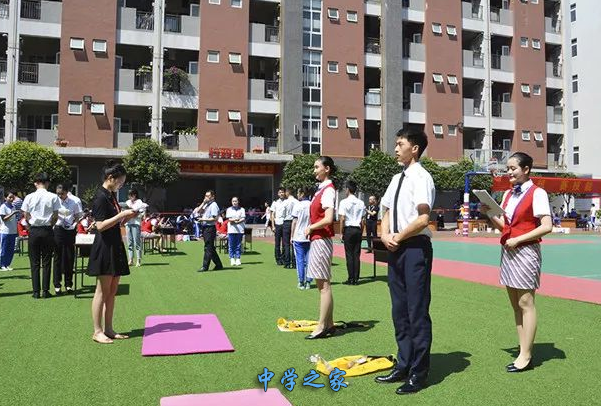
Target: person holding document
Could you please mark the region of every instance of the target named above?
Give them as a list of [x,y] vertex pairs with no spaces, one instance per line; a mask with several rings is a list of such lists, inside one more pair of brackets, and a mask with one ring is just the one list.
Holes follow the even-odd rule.
[[511,373],[520,372],[532,369],[532,351],[537,325],[535,302],[535,291],[540,285],[541,253],[540,243],[541,237],[552,231],[552,221],[548,196],[545,190],[534,185],[530,177],[533,160],[529,155],[517,151],[507,161],[507,172],[512,188],[504,193],[501,206],[504,211],[502,215],[493,215],[489,205],[483,204],[481,212],[488,215],[494,227],[502,231],[501,242],[502,247],[501,258],[500,283],[506,287],[514,313],[520,347],[519,356],[505,368]]

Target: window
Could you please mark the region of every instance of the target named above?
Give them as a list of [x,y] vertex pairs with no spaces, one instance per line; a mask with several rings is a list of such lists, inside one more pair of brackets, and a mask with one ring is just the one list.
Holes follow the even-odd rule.
[[448,125],[448,135],[451,136],[456,136],[457,134],[457,126],[455,125]]
[[219,51],[213,51],[209,50],[207,56],[207,62],[214,63],[219,63],[220,55]]
[[70,101],[68,103],[68,114],[73,115],[81,115],[82,113],[82,102]]
[[442,135],[443,133],[443,125],[439,124],[433,124],[433,130],[434,134],[438,135]]
[[70,38],[70,48],[74,50],[83,50],[84,48],[84,39],[82,38],[72,38],[74,37]]
[[523,84],[522,83],[521,88],[522,93],[526,94],[530,94],[530,85],[528,84]]
[[458,85],[458,80],[456,75],[447,75],[447,80],[450,85],[454,85],[454,86]]
[[190,61],[188,65],[188,73],[191,74],[198,74],[198,62],[196,61]]
[[228,120],[231,122],[240,122],[241,120],[241,112],[236,110],[229,110],[228,113]]
[[573,93],[577,93],[578,91],[578,75],[573,75],[572,78],[572,91]]
[[358,20],[358,15],[356,11],[352,11],[350,10],[348,11],[347,12],[347,21],[352,22],[357,22]]
[[528,37],[521,37],[520,40],[520,46],[526,48],[528,47]]
[[356,64],[347,64],[346,67],[347,74],[352,75],[358,75],[358,68]]
[[575,110],[574,112],[573,110],[573,129],[578,129],[579,127],[579,111]]
[[229,63],[231,64],[235,64],[239,65],[242,64],[241,54],[239,53],[229,53]]
[[218,122],[219,120],[219,114],[218,110],[214,109],[207,109],[206,114],[206,120],[209,122]]
[[571,22],[575,22],[576,20],[576,5],[575,3],[570,5],[570,18]]
[[538,142],[542,142],[543,140],[543,136],[542,132],[539,131],[535,131],[534,134],[534,140]]
[[577,39],[575,38],[571,40],[571,53],[572,57],[576,57],[577,55]]
[[91,103],[91,107],[90,110],[92,114],[104,115],[105,113],[105,104],[103,103]]
[[433,73],[433,81],[438,84],[442,84],[443,82],[443,75],[438,73]]
[[220,4],[220,0],[208,0],[208,3],[211,4],[219,5]]
[[242,8],[242,0],[231,0],[231,7],[238,8]]
[[352,129],[358,129],[359,127],[357,118],[350,117],[346,119],[347,128]]
[[457,31],[456,26],[452,25],[447,25],[447,34],[450,36],[455,36],[457,35]]
[[327,67],[327,71],[330,73],[338,73],[338,62],[334,61],[328,61]]
[[528,0],[519,0],[522,2],[520,3],[527,4],[528,2]]
[[328,12],[327,14],[329,19],[334,20],[338,20],[339,18],[339,10],[336,8],[328,8]]
[[574,146],[573,149],[573,164],[575,165],[579,165],[579,148],[578,146]]
[[438,34],[442,34],[442,25],[439,23],[434,23],[433,21],[432,25],[432,29],[433,33]]
[[533,85],[533,95],[541,95],[541,86],[539,85]]
[[330,128],[338,128],[338,118],[334,116],[328,116],[327,119],[327,127]]
[[540,2],[537,0],[531,0],[531,4],[537,4]]
[[522,140],[525,141],[530,141],[530,131],[528,130],[522,130],[521,135]]
[[540,39],[534,39],[533,37],[532,42],[532,48],[535,49],[540,50],[541,48],[541,43]]
[[102,53],[106,53],[107,51],[107,41],[105,40],[100,40],[94,39],[93,42],[93,52]]

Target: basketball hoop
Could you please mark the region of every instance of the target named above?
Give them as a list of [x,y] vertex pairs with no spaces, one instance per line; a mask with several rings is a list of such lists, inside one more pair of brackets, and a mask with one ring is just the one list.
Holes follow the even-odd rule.
[[497,157],[491,157],[489,160],[487,167],[488,167],[488,171],[490,172],[493,177],[498,177],[503,176],[502,171],[501,173],[500,168]]

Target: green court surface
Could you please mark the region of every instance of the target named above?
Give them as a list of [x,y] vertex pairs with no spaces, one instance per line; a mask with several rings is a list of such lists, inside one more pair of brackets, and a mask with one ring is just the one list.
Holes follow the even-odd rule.
[[[0,377],[2,384],[0,405],[158,405],[160,397],[181,394],[215,392],[262,387],[256,376],[266,367],[275,374],[268,387],[279,389],[295,405],[399,405],[586,405],[599,404],[601,306],[543,296],[537,299],[539,328],[535,350],[535,369],[522,374],[508,374],[503,367],[512,360],[511,352],[517,341],[512,313],[503,289],[434,276],[432,282],[433,297],[431,306],[434,334],[431,362],[430,387],[418,394],[404,399],[393,393],[397,385],[387,386],[373,383],[374,375],[347,379],[348,386],[336,393],[330,389],[326,377],[319,378],[327,387],[318,389],[301,386],[311,367],[306,357],[318,353],[328,359],[357,354],[388,354],[396,352],[384,267],[379,267],[376,280],[366,278],[358,287],[339,284],[346,279],[346,269],[340,259],[335,259],[334,274],[335,320],[368,322],[369,328],[347,331],[327,340],[304,340],[304,333],[281,333],[276,328],[277,317],[312,319],[318,316],[318,294],[316,289],[301,291],[296,288],[296,272],[273,265],[273,245],[254,241],[255,252],[243,256],[243,268],[197,274],[203,244],[192,242],[178,244],[181,252],[172,256],[151,255],[144,258],[145,266],[132,269],[132,275],[124,278],[117,301],[116,326],[118,331],[131,332],[132,338],[112,345],[99,345],[91,341],[90,290],[79,299],[65,296],[44,300],[32,300],[27,258],[16,257],[16,271],[0,274]],[[145,358],[140,355],[145,316],[155,314],[191,314],[216,313],[236,350],[230,353]],[[436,242],[436,255],[495,263],[498,259],[498,247],[473,246],[460,255],[461,244]],[[294,390],[289,393],[280,382],[285,370],[294,367],[298,376]],[[364,273],[369,273],[370,266],[364,265]],[[572,257],[593,254],[580,252]]]
[[[542,272],[556,275],[601,280],[601,238],[596,235],[579,235],[577,236],[553,236],[544,238],[550,240],[548,244],[542,243],[542,251],[543,257]],[[489,245],[474,243],[471,238],[465,239],[456,236],[457,242],[443,241],[433,238],[433,246],[437,258],[475,263],[484,265],[499,266],[501,247],[498,243]],[[568,242],[564,244],[557,244],[562,240]],[[498,241],[498,238],[490,237],[494,241]]]

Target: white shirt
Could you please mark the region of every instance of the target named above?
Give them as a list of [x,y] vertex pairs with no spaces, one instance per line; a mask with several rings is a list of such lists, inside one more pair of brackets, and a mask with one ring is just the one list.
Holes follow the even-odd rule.
[[364,202],[357,198],[354,194],[350,194],[347,198],[341,200],[338,211],[338,216],[345,216],[344,222],[344,226],[349,227],[361,227],[362,220],[365,215],[366,211]]
[[[328,208],[334,208],[335,204],[336,192],[334,188],[328,188],[323,191],[321,198],[321,205],[324,210]],[[319,184],[316,194],[327,186],[333,183],[331,180],[327,180]]]
[[70,192],[68,192],[68,198],[73,199],[71,200],[75,201],[78,206],[79,210],[79,212],[83,212],[83,208],[82,203],[80,198],[74,195]]
[[[17,234],[17,216],[16,214],[6,221],[3,221],[0,217],[0,234]],[[16,210],[16,209],[13,203],[12,208],[9,208],[6,202],[0,205],[0,216],[4,217],[10,214]]]
[[228,234],[244,234],[245,225],[244,221],[240,223],[233,224],[231,220],[236,220],[240,219],[245,220],[245,209],[241,207],[235,208],[232,206],[226,210],[226,218],[229,220],[227,226],[227,230]]
[[[418,205],[427,205],[432,209],[435,197],[435,186],[431,175],[418,163],[414,163],[404,170],[405,177],[400,190],[398,201],[396,207],[393,207],[395,194],[402,175],[401,173],[394,176],[391,181],[381,202],[384,207],[390,209],[389,215],[390,233],[394,233],[394,216],[395,210],[398,214],[397,219],[398,232],[402,231],[411,223],[417,219],[419,215],[417,209]],[[418,234],[431,237],[431,231],[426,227]]]
[[75,216],[81,213],[80,207],[75,200],[71,199],[67,194],[67,198],[65,200],[59,199],[61,205],[56,226],[60,226],[68,230],[73,230],[75,227]]
[[[141,199],[137,199],[133,201],[130,199],[126,201],[126,206],[131,209],[138,211],[145,211],[148,206],[146,203],[144,203]],[[141,225],[141,218],[143,217],[144,213],[141,212],[139,215],[129,220],[126,224],[131,225]]]
[[591,207],[590,213],[590,217],[596,217],[597,208],[595,207]]
[[295,198],[293,196],[289,196],[285,201],[288,207],[287,208],[286,214],[285,221],[292,221],[293,219],[292,213],[294,209],[294,208],[299,201]]
[[43,188],[39,188],[33,193],[27,195],[24,200],[21,208],[23,212],[29,213],[31,217],[29,223],[32,227],[51,226],[51,219],[53,212],[58,211],[61,207],[60,200],[56,194],[50,192]]
[[[534,216],[539,218],[547,215],[551,216],[551,209],[547,193],[543,188],[538,188],[534,191],[533,198],[533,204],[532,202]],[[511,222],[518,204],[523,198],[533,184],[532,180],[530,180],[521,185],[521,193],[518,195],[514,194],[510,197],[505,210],[506,215],[509,221]],[[504,193],[503,202],[504,202],[509,191]]]
[[270,207],[271,211],[274,215],[274,221],[275,225],[282,225],[287,215],[288,204],[287,200],[281,199],[276,199]]
[[306,200],[302,200],[295,204],[292,215],[293,218],[297,220],[296,222],[295,231],[291,241],[298,242],[309,242],[310,240],[306,237],[304,232],[306,228],[310,226],[310,207],[311,203],[307,198]]

